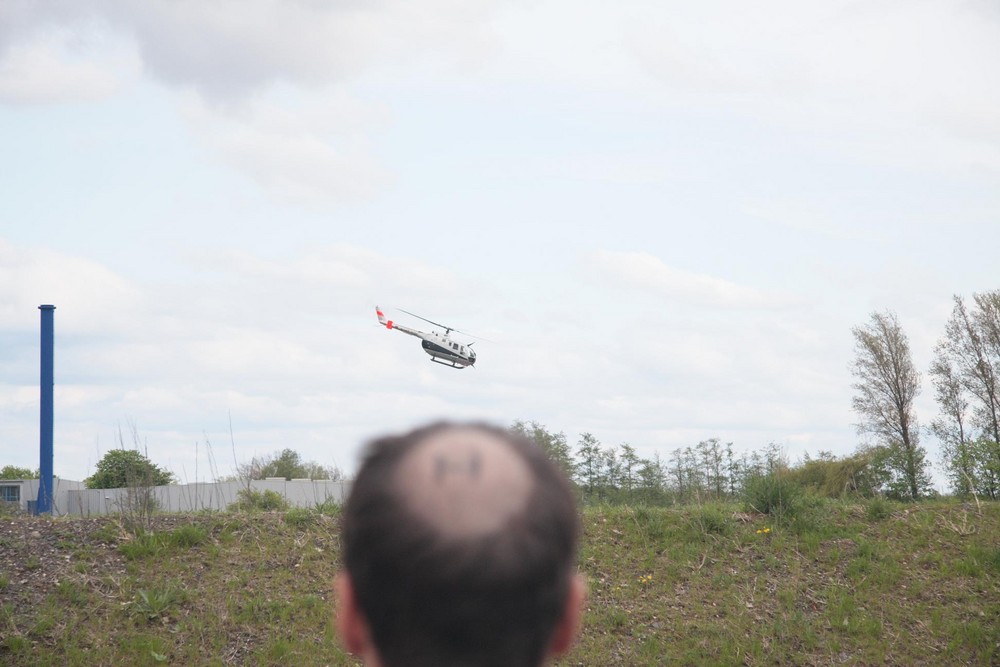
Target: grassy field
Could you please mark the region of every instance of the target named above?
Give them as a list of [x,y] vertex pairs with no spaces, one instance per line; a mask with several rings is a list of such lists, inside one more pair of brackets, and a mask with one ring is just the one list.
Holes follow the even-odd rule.
[[[744,513],[737,505],[708,505],[669,509],[618,507],[586,508],[581,567],[589,579],[590,593],[583,637],[563,665],[1000,665],[1000,504],[945,502],[899,505],[878,501],[857,504],[816,502],[778,524],[766,515]],[[276,513],[227,513],[156,517],[155,532],[132,538],[112,519],[0,518],[0,664],[25,665],[358,665],[340,649],[331,629],[333,602],[330,585],[339,563],[337,516],[302,509]]]

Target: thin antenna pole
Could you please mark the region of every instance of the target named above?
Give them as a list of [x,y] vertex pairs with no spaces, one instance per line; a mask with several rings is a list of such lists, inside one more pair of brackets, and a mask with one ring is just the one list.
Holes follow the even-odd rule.
[[41,316],[40,355],[40,463],[39,468],[40,476],[36,507],[36,514],[47,514],[52,512],[53,484],[53,462],[54,458],[53,443],[54,405],[53,395],[54,389],[54,305],[40,305]]

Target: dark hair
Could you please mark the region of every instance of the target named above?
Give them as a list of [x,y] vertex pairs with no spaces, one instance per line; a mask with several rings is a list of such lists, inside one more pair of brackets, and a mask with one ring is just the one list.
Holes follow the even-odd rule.
[[[454,424],[441,421],[400,436],[388,436],[371,442],[346,504],[343,519],[343,552],[347,572],[354,588],[358,605],[368,622],[375,646],[386,665],[415,667],[540,665],[565,607],[575,562],[579,525],[573,494],[564,475],[534,443],[501,428],[480,424]],[[514,450],[528,466],[532,480],[527,505],[498,531],[478,537],[442,536],[439,530],[409,510],[405,492],[401,492],[394,473],[405,456],[425,440],[452,428],[472,428],[497,437]]]

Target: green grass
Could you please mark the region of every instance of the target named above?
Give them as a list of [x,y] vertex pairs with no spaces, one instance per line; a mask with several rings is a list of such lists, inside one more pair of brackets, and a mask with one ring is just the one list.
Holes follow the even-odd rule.
[[[811,498],[794,498],[794,504],[768,514],[739,512],[746,506],[710,506],[675,509],[601,508],[584,512],[585,536],[581,565],[591,584],[585,630],[578,647],[558,665],[702,665],[951,664],[990,665],[1000,663],[1000,515],[1000,504],[983,505],[981,514],[945,501],[910,506],[875,500],[867,503],[819,502]],[[776,509],[780,489],[762,488],[762,503]],[[635,583],[641,576],[651,577],[647,586]]]
[[[987,503],[979,510],[944,501],[921,504],[821,502],[803,496],[787,508],[767,514],[746,511],[745,505],[715,504],[675,508],[605,506],[585,508],[580,567],[590,584],[582,638],[558,666],[765,665],[990,665],[1000,663],[1000,504]],[[152,531],[131,538],[109,520],[12,518],[4,549],[11,556],[0,575],[0,665],[228,665],[360,665],[340,648],[332,630],[332,581],[339,565],[338,509],[316,508],[283,512],[206,513],[156,517]]]

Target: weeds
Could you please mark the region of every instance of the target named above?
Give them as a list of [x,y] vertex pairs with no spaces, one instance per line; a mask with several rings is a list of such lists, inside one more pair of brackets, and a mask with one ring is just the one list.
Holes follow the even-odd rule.
[[639,507],[632,510],[626,509],[635,525],[644,538],[649,543],[656,544],[666,537],[669,533],[669,525],[666,519],[666,515],[663,510],[656,508]]
[[27,657],[32,648],[31,641],[24,637],[16,635],[7,637],[4,641],[3,646],[15,657]]
[[720,505],[702,505],[691,511],[691,524],[697,533],[707,536],[726,536],[730,534],[732,526],[729,518]]
[[231,511],[246,511],[250,512],[259,511],[284,511],[289,509],[289,503],[282,495],[272,490],[259,491],[247,488],[240,490],[237,496],[238,500],[227,508]]
[[[137,536],[150,530],[153,515],[158,509],[159,503],[155,496],[156,476],[155,466],[151,468],[139,466],[129,465],[124,469],[125,486],[117,496],[114,505],[122,528],[130,535]],[[137,455],[145,448],[135,424],[130,422],[129,429],[132,447],[126,448],[125,435],[120,424],[118,428],[117,436],[120,453],[133,452]]]
[[165,547],[163,536],[153,533],[143,533],[130,541],[120,544],[118,548],[121,553],[129,560],[137,560],[161,555]]
[[139,590],[132,604],[131,611],[133,615],[143,616],[148,620],[153,620],[166,615],[172,607],[184,602],[187,598],[186,594],[180,589],[171,585],[161,588],[154,588],[147,590]]
[[19,516],[23,513],[18,502],[0,501],[0,518],[6,519]]
[[69,580],[67,581],[62,581],[57,584],[56,591],[59,598],[66,603],[75,606],[82,606],[86,604],[88,600],[88,596],[86,591],[79,583]]
[[291,508],[285,513],[284,520],[286,524],[301,529],[312,525],[316,523],[319,515],[312,510],[304,508]]
[[188,548],[196,546],[206,541],[207,537],[207,533],[204,528],[196,525],[188,524],[179,527],[167,534],[166,541],[169,545],[179,548]]
[[747,481],[744,493],[744,502],[747,509],[771,516],[779,523],[788,523],[797,517],[804,507],[802,487],[777,472],[769,474],[753,477]]
[[876,522],[884,520],[890,516],[892,511],[891,503],[882,497],[874,497],[865,504],[864,508],[867,519],[872,522]]
[[316,513],[322,515],[335,517],[340,516],[342,509],[342,504],[333,498],[329,497],[321,501],[316,503],[315,510]]

